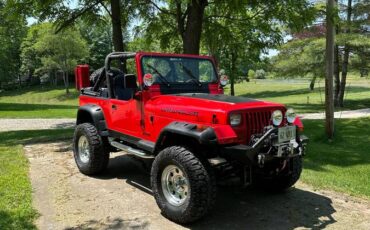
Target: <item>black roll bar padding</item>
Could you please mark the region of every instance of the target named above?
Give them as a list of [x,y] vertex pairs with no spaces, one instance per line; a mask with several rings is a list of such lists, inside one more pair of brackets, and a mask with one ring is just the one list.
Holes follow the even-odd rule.
[[[109,75],[110,69],[110,64],[112,60],[117,59],[125,59],[132,58],[136,56],[136,53],[134,52],[113,52],[109,54],[108,54],[105,59],[105,73],[107,81],[108,93],[109,98],[112,98],[113,94],[113,90],[111,86],[111,76]],[[100,80],[99,78],[98,82]]]

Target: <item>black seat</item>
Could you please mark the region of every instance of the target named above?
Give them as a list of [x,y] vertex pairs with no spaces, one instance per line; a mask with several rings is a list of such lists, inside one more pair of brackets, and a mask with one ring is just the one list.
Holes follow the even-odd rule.
[[128,100],[132,99],[135,92],[137,88],[136,80],[136,76],[133,74],[129,74],[123,75],[125,74],[118,74],[114,79],[114,91],[116,99],[123,100]]

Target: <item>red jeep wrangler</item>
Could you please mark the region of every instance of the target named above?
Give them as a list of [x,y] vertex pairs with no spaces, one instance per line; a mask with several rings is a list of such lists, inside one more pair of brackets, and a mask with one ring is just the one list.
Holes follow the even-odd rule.
[[[88,176],[102,172],[107,167],[110,152],[123,150],[128,153],[142,158],[152,158],[151,175],[151,184],[154,196],[164,216],[178,223],[186,223],[197,220],[210,210],[215,200],[216,190],[216,179],[231,175],[240,176],[243,185],[257,185],[269,190],[279,191],[289,188],[299,179],[302,169],[302,158],[308,138],[300,134],[304,127],[292,109],[286,109],[284,105],[242,97],[227,96],[223,94],[223,88],[227,83],[227,76],[218,76],[214,61],[211,57],[203,56],[138,52],[134,53],[110,53],[106,58],[105,67],[93,73],[90,77],[91,82],[81,79],[80,82],[88,82],[91,86],[82,88],[79,100],[80,105],[77,116],[77,125],[74,135],[74,157],[79,170]],[[114,62],[119,62],[117,66],[125,66],[126,72],[113,67]],[[127,64],[132,63],[131,70]]]

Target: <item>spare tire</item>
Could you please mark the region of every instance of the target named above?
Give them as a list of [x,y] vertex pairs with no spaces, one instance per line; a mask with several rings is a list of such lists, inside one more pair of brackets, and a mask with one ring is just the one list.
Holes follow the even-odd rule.
[[102,67],[96,70],[91,74],[89,80],[90,78],[90,82],[92,86],[94,86],[98,78],[103,74],[105,74],[105,69],[106,68]]

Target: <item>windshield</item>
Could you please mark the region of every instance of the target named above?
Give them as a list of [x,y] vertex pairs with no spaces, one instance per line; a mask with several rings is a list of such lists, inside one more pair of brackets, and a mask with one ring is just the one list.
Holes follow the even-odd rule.
[[210,60],[206,59],[191,58],[179,57],[155,57],[152,56],[148,57],[142,57],[142,62],[144,75],[148,73],[152,74],[154,79],[154,83],[164,83],[168,84],[175,83],[194,83],[198,84],[209,83],[213,83],[217,82],[217,76],[213,64]]

